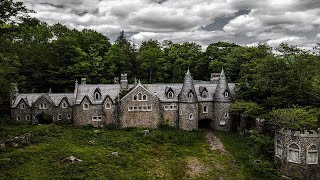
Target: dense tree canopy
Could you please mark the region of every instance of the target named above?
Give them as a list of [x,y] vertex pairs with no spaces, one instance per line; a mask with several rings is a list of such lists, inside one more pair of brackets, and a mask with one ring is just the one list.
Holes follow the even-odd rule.
[[2,108],[9,107],[8,102],[11,82],[18,82],[20,92],[46,92],[50,88],[55,92],[73,91],[74,80],[83,77],[87,78],[88,83],[112,83],[114,77],[120,77],[121,73],[128,73],[129,82],[133,82],[135,77],[145,83],[174,82],[182,82],[186,71],[189,68],[194,78],[201,80],[208,80],[211,72],[219,72],[224,67],[228,80],[237,83],[240,88],[237,99],[242,100],[234,106],[235,110],[250,113],[262,107],[267,113],[275,109],[291,108],[295,105],[303,107],[309,106],[318,109],[320,105],[320,49],[318,44],[312,52],[304,51],[297,47],[284,43],[275,49],[263,44],[253,47],[248,47],[226,42],[218,42],[210,44],[204,52],[200,45],[192,42],[174,43],[169,40],[162,42],[155,40],[148,40],[136,45],[126,38],[125,33],[121,32],[114,44],[104,35],[95,31],[86,29],[82,30],[70,29],[63,25],[59,24],[50,25],[28,16],[27,12],[32,12],[24,7],[22,3],[9,0],[0,1],[0,87],[0,103]]

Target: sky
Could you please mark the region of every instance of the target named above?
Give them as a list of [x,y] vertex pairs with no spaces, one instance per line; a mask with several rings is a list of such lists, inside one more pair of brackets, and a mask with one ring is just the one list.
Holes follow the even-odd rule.
[[28,8],[38,12],[31,15],[50,24],[60,23],[65,25],[70,28],[75,28],[81,30],[85,28],[95,30],[107,36],[112,41],[118,36],[120,31],[124,30],[130,40],[136,43],[140,43],[145,40],[152,39],[156,39],[161,42],[164,40],[171,40],[176,43],[189,42],[195,42],[199,44],[204,48],[213,43],[221,41],[233,42],[240,45],[253,46],[259,43],[265,43],[273,47],[283,42],[298,46],[306,49],[310,49],[320,42],[320,0],[22,0]]

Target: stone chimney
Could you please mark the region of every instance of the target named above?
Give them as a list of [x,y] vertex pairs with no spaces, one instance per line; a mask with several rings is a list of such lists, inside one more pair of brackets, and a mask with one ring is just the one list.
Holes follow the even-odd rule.
[[213,83],[218,83],[220,75],[220,73],[211,73],[210,82]]
[[81,84],[86,84],[86,78],[81,78]]
[[127,74],[121,74],[121,78],[120,83],[121,90],[125,89],[126,91],[128,89],[128,85]]
[[119,84],[119,78],[118,77],[114,77],[114,84]]

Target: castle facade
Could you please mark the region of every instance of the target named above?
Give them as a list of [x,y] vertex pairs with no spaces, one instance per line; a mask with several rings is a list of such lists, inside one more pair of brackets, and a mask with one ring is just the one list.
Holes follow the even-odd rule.
[[87,84],[83,77],[80,84],[76,81],[73,93],[31,93],[25,94],[19,93],[17,86],[11,96],[11,116],[14,121],[30,123],[34,124],[43,123],[48,116],[56,123],[72,123],[77,126],[86,125],[91,124],[96,127],[100,127],[109,124],[115,124],[121,127],[135,127],[156,128],[161,124],[166,124],[184,130],[196,130],[200,127],[204,126],[223,131],[230,131],[233,124],[229,114],[229,107],[232,102],[235,95],[235,84],[227,82],[225,74],[223,70],[219,73],[212,73],[209,81],[194,81],[188,69],[183,83],[149,84],[142,84],[140,83],[128,84],[127,75],[122,73],[120,82],[115,78],[115,84]]

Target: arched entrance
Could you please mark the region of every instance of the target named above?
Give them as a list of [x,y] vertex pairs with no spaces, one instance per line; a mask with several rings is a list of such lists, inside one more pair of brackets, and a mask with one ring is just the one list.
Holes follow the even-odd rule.
[[42,113],[36,116],[36,120],[38,123],[39,124],[51,124],[53,121],[53,119],[51,115],[46,113]]
[[201,129],[212,129],[212,122],[214,122],[210,119],[200,119],[198,123],[198,128]]

